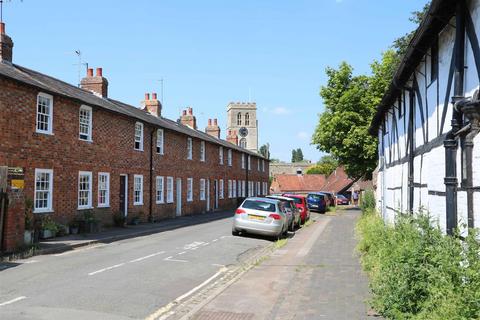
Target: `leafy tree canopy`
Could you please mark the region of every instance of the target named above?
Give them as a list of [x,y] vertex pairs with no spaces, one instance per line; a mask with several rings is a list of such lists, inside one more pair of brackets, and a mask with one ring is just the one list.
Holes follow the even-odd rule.
[[259,153],[264,157],[268,159],[270,159],[269,143],[268,145],[268,143],[263,145],[262,145],[259,150]]
[[300,162],[304,160],[303,152],[302,152],[301,148],[297,148],[299,149],[293,149],[292,152],[292,158],[291,163]]
[[329,155],[327,155],[322,157],[318,163],[313,167],[309,168],[306,173],[307,174],[322,174],[327,176],[331,174],[338,166],[339,165],[337,160],[333,157]]

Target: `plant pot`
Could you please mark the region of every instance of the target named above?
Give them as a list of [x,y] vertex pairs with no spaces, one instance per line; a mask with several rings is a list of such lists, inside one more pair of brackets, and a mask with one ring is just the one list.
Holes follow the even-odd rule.
[[31,246],[33,242],[33,231],[27,230],[25,230],[24,233],[24,245]]
[[70,234],[78,234],[79,229],[78,226],[70,226],[69,229]]
[[131,224],[132,225],[138,225],[140,223],[140,219],[137,217],[133,218],[132,217]]
[[42,229],[44,230],[41,230],[40,238],[43,239],[45,239],[54,238],[56,234],[55,232],[47,229]]
[[99,232],[99,226],[97,222],[86,222],[85,225],[85,232],[88,233],[95,233]]

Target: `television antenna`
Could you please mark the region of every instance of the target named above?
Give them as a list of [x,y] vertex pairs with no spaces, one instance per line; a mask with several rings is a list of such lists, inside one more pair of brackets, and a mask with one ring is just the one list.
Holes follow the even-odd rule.
[[[82,61],[82,52],[79,50],[75,50],[75,54],[77,55],[78,59],[78,64],[74,64],[78,66],[78,87],[80,87],[81,79],[81,74],[82,66],[85,66],[88,71],[88,63]],[[3,0],[0,0],[1,1]]]

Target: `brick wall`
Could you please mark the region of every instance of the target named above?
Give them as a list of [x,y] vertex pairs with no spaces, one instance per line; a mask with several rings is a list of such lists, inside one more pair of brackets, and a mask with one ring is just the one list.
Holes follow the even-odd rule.
[[[232,149],[233,167],[227,166],[227,150],[224,146],[224,165],[219,165],[219,147],[206,141],[206,162],[200,162],[200,140],[193,138],[193,160],[187,160],[187,135],[164,129],[164,156],[156,153],[156,128],[144,123],[144,152],[134,150],[134,132],[136,119],[130,118],[90,105],[93,110],[93,119],[92,142],[79,140],[79,109],[82,103],[69,98],[53,95],[53,135],[35,133],[36,119],[36,105],[38,89],[0,77],[0,165],[25,168],[25,196],[34,199],[34,168],[53,169],[53,217],[58,222],[66,224],[82,212],[77,210],[78,180],[79,171],[91,171],[93,178],[93,199],[92,203],[97,215],[106,223],[111,223],[111,215],[119,210],[120,174],[128,175],[128,212],[130,217],[139,214],[144,222],[150,213],[150,149],[153,153],[153,197],[155,193],[155,176],[165,176],[164,189],[166,198],[166,177],[182,178],[182,215],[204,212],[207,206],[206,201],[199,201],[200,178],[210,179],[210,209],[214,207],[213,185],[215,179],[224,179],[224,199],[219,201],[219,209],[234,208],[238,199],[228,199],[228,179],[246,180],[246,171],[241,168],[241,153]],[[103,209],[97,208],[98,172],[110,172],[110,207]],[[155,218],[160,219],[175,216],[176,191],[174,194],[174,204],[156,204],[153,198],[152,213]],[[134,175],[143,175],[143,205],[137,206],[133,205],[133,189]],[[268,162],[265,163],[265,172],[258,172],[256,158],[252,157],[251,170],[248,174],[250,181],[268,182]],[[193,177],[193,202],[186,202],[187,179]],[[153,149],[151,143],[153,133]]]

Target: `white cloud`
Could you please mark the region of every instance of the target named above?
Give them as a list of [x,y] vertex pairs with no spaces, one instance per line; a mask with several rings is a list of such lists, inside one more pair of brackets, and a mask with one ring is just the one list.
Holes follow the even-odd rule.
[[272,110],[272,112],[273,114],[278,115],[283,115],[290,114],[290,110],[284,107],[277,107]]
[[310,137],[308,133],[304,131],[301,131],[297,133],[297,138],[302,140],[306,140],[310,138],[308,137]]

